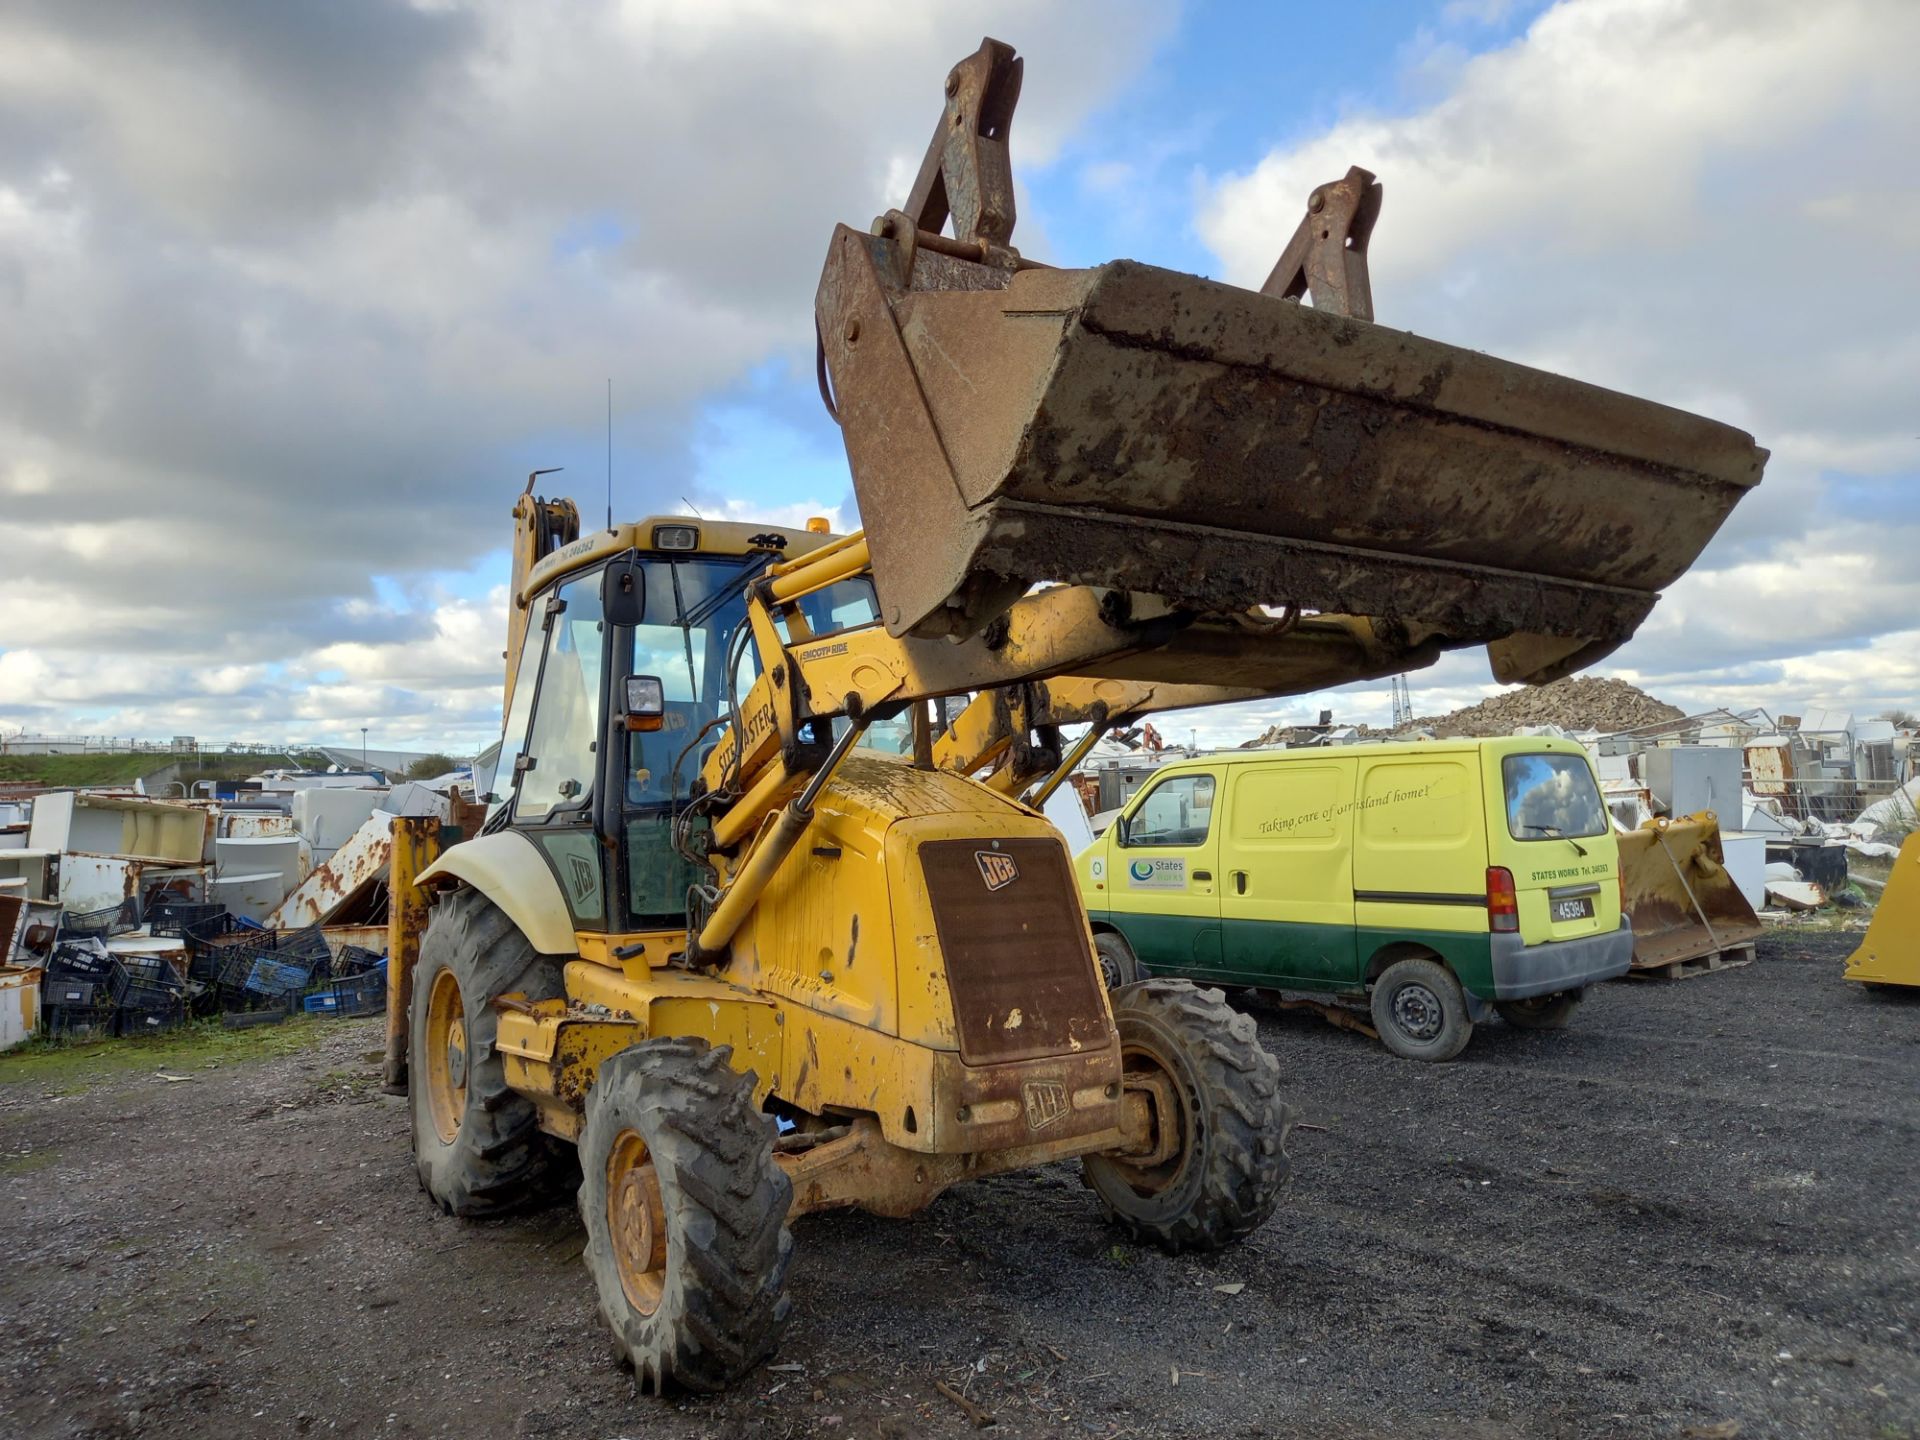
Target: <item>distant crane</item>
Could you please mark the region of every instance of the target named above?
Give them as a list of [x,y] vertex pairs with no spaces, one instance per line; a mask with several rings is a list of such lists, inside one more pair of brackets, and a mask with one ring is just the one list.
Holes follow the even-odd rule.
[[1391,689],[1392,725],[1395,730],[1407,728],[1412,724],[1414,716],[1408,679],[1404,673],[1391,677]]

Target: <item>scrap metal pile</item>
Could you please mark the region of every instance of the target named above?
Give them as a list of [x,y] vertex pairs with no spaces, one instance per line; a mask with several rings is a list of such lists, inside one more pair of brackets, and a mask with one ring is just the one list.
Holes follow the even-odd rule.
[[49,791],[34,797],[29,823],[12,826],[0,847],[0,1050],[37,1032],[78,1037],[120,1036],[165,1030],[195,1016],[225,1015],[229,1024],[252,1024],[294,1013],[369,1015],[385,1009],[389,863],[395,826],[419,826],[442,845],[478,823],[478,811],[455,786],[471,783],[456,775],[440,788],[416,784],[388,787],[376,777],[315,772],[273,775],[258,789],[213,800],[173,801],[106,791]]

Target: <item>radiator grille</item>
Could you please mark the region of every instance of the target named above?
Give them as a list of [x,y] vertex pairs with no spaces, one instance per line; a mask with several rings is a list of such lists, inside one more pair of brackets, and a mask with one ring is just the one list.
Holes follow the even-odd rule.
[[919,848],[956,1016],[962,1058],[969,1064],[1023,1060],[1103,1046],[1109,1035],[1106,1011],[1097,985],[1088,932],[1075,899],[1075,884],[1064,848],[1056,839],[936,840]]

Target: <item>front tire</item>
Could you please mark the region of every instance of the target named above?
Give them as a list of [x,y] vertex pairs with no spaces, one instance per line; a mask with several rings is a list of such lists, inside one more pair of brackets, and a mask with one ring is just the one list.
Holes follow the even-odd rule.
[[1133,1164],[1125,1154],[1091,1155],[1083,1161],[1085,1176],[1110,1218],[1137,1239],[1151,1241],[1172,1252],[1214,1249],[1245,1236],[1271,1215],[1291,1167],[1284,1145],[1295,1115],[1279,1096],[1279,1066],[1259,1044],[1255,1021],[1227,1006],[1219,989],[1201,989],[1186,981],[1145,980],[1112,996],[1126,1072],[1168,1082],[1175,1097],[1175,1114],[1157,1119],[1178,1127],[1178,1145],[1170,1159],[1159,1165]]
[[476,890],[463,889],[436,904],[423,939],[415,972],[409,1032],[409,1095],[414,1153],[421,1185],[445,1213],[466,1218],[498,1214],[550,1197],[567,1168],[564,1149],[539,1130],[536,1105],[510,1090],[495,1042],[498,1022],[494,1001],[516,991],[533,1000],[557,997],[563,989],[559,966],[537,952],[508,917]]
[[730,1068],[730,1047],[711,1048],[704,1040],[655,1038],[608,1058],[588,1096],[579,1152],[582,1176],[578,1202],[589,1240],[585,1253],[618,1354],[632,1365],[641,1387],[712,1392],[729,1388],[773,1353],[792,1307],[783,1290],[793,1244],[786,1222],[792,1185],[773,1157],[774,1124],[753,1106],[754,1079]]
[[1495,1002],[1494,1008],[1504,1021],[1515,1028],[1540,1031],[1564,1029],[1570,1023],[1575,1007],[1583,996],[1579,990],[1515,1001]]
[[1464,991],[1456,977],[1444,966],[1431,959],[1409,958],[1390,964],[1373,985],[1370,1006],[1374,1027],[1390,1051],[1404,1058],[1442,1063],[1456,1057],[1472,1038],[1473,1026]]

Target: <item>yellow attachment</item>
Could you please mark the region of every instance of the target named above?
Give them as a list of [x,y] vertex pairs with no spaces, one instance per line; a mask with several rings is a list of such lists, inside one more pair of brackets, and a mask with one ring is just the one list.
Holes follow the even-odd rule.
[[1633,968],[1648,968],[1706,956],[1755,939],[1763,930],[1755,912],[1726,871],[1716,815],[1705,811],[1679,819],[1658,818],[1617,838],[1624,907],[1634,933]]
[[1920,831],[1915,831],[1904,840],[1887,884],[1862,943],[1846,962],[1844,978],[1870,984],[1920,986]]

